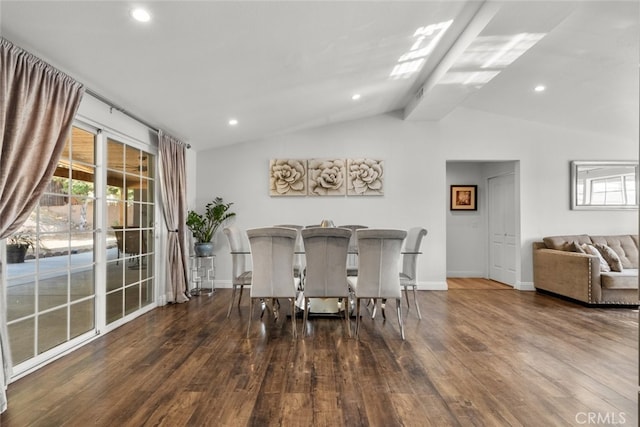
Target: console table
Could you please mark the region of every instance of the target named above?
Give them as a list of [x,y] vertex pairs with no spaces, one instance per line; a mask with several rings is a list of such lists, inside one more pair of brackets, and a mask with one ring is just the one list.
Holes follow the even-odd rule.
[[215,273],[215,255],[211,256],[200,256],[190,255],[190,282],[191,286],[189,291],[192,296],[199,296],[203,292],[208,292],[211,296],[215,291],[214,283]]

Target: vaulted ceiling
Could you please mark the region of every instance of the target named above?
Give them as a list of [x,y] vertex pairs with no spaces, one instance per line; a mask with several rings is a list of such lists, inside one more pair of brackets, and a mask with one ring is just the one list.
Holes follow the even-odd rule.
[[[638,138],[640,9],[638,1],[458,1],[436,0],[414,1],[192,1],[0,1],[0,32],[5,38],[59,68],[122,109],[192,144],[198,150],[236,143],[296,130],[396,111],[406,120],[440,120],[459,107],[624,138]],[[130,10],[142,4],[151,15],[151,22],[139,23],[130,18]],[[232,117],[239,121],[234,127],[227,124]],[[534,91],[541,84],[546,90]]]

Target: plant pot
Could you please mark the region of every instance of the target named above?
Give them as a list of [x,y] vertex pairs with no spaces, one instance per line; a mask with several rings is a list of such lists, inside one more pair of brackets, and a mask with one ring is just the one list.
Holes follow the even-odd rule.
[[26,253],[28,249],[28,246],[18,245],[6,245],[6,253],[7,263],[24,263]]
[[200,257],[213,256],[214,250],[214,246],[213,242],[208,242],[204,243],[195,243],[194,246],[194,251],[196,256]]

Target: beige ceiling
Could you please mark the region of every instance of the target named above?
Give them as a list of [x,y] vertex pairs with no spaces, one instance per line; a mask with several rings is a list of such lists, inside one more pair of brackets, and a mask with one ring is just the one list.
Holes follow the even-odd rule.
[[[402,1],[144,1],[153,18],[149,24],[133,23],[128,14],[134,3],[115,1],[0,1],[0,32],[4,37],[78,79],[91,89],[142,119],[192,144],[198,150],[257,139],[285,132],[396,111],[406,120],[442,120],[452,111],[462,107],[554,125],[638,140],[638,82],[640,10],[637,1],[452,1],[448,0]],[[450,25],[427,56],[421,69],[407,78],[389,78],[394,67],[429,43],[435,35],[419,40],[415,30],[430,31],[450,21]],[[548,88],[543,94],[532,91],[538,83]],[[231,128],[226,122],[234,116],[240,124]],[[363,95],[358,102],[350,100],[354,92]]]

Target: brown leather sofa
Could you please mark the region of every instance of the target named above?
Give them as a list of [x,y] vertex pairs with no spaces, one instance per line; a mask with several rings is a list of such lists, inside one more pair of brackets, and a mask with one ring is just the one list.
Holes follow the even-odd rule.
[[[638,235],[613,235],[605,236],[569,235],[545,237],[541,242],[533,242],[533,271],[534,285],[537,290],[543,290],[589,304],[600,305],[640,305],[638,290],[638,268],[639,262]],[[622,271],[602,271],[601,263],[607,260],[601,260],[599,256],[586,253],[576,252],[576,245],[584,248],[584,244],[600,247],[605,245],[612,249],[619,259],[618,269]]]

